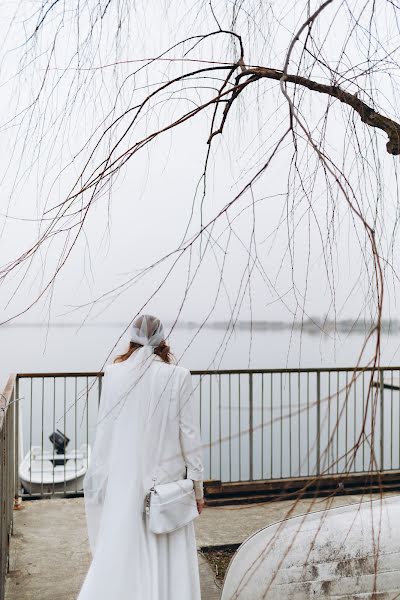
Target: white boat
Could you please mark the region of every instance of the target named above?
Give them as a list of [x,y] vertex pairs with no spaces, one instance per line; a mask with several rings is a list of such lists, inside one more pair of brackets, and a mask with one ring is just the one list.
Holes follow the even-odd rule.
[[245,540],[232,559],[226,573],[221,600],[302,600],[327,598],[352,600],[393,599],[400,596],[400,496],[393,496],[294,517],[271,525],[258,531]]
[[77,449],[73,449],[64,453],[57,453],[53,450],[44,450],[39,446],[32,446],[29,452],[26,454],[19,467],[19,477],[25,491],[32,494],[37,493],[50,493],[64,491],[81,491],[83,486],[83,479],[90,461],[90,456],[91,450],[90,445],[83,444]]

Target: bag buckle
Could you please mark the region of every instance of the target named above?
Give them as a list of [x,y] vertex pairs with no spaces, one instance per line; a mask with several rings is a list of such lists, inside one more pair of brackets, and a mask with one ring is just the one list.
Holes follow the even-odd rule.
[[151,497],[152,492],[156,493],[155,485],[156,477],[152,477],[153,484],[152,486],[146,495],[145,497],[144,504],[144,510],[147,515],[151,514],[150,513],[150,509]]

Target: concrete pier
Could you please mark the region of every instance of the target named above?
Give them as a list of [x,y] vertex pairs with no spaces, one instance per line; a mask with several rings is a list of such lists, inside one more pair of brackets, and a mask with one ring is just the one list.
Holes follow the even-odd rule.
[[[14,533],[11,540],[10,569],[6,586],[6,600],[76,600],[80,588],[90,563],[90,555],[87,538],[83,499],[55,499],[23,502],[23,509],[15,512]],[[262,504],[239,506],[206,507],[202,515],[196,519],[196,534],[198,547],[242,542],[246,537],[262,527],[286,517],[304,513],[310,510],[321,510],[328,507],[359,503],[372,497],[371,496],[342,496],[330,499],[270,502]],[[219,588],[215,581],[211,568],[205,559],[199,553],[199,561],[202,586],[202,597],[206,600],[218,600],[220,593]]]

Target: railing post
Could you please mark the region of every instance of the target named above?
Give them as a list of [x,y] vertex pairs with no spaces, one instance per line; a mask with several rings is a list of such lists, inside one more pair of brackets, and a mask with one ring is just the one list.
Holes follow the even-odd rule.
[[253,481],[253,374],[249,372],[249,479]]
[[5,403],[1,402],[4,398],[0,397],[0,421],[2,422],[0,428],[0,598],[4,597],[7,556],[6,541],[6,511],[7,501],[6,492],[4,488],[5,470],[5,449],[4,445],[5,429]]
[[321,470],[321,461],[320,450],[321,442],[320,437],[321,433],[320,429],[321,423],[321,399],[320,376],[320,371],[317,371],[316,375],[317,377],[317,388],[316,393],[317,397],[316,404],[317,419],[316,430],[316,474],[320,476]]
[[98,408],[100,405],[101,396],[102,390],[103,376],[99,376],[98,379]]
[[13,516],[14,467],[13,437],[15,433],[15,416],[14,409],[16,404],[12,402],[15,397],[15,376],[11,375],[8,380],[5,389],[0,395],[0,598],[3,600],[5,588],[5,579],[9,563],[9,549],[10,535],[12,530]]
[[19,461],[20,459],[19,454],[20,438],[19,440],[20,430],[20,415],[19,392],[19,379],[20,378],[16,377],[14,392],[14,401],[15,419],[14,442],[14,462],[15,460],[14,469],[14,497],[15,501],[18,501],[19,495]]
[[384,471],[384,389],[383,374],[383,370],[380,370],[380,375],[379,379],[380,385],[379,387],[380,391],[380,471]]
[[[14,492],[15,462],[14,444],[15,442],[15,384],[10,397],[10,401],[7,413],[6,425],[7,437],[7,504],[8,508],[7,521],[7,527],[9,535],[8,538],[8,549],[10,540],[9,537],[12,532],[13,525],[12,512],[14,504]],[[8,561],[7,563],[7,571],[8,569]]]

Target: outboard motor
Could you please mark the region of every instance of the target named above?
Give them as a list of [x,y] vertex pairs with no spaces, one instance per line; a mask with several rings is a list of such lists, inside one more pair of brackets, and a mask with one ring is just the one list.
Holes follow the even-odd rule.
[[67,436],[58,429],[49,436],[49,439],[52,443],[58,455],[59,454],[65,454],[65,451],[68,444],[70,440]]

